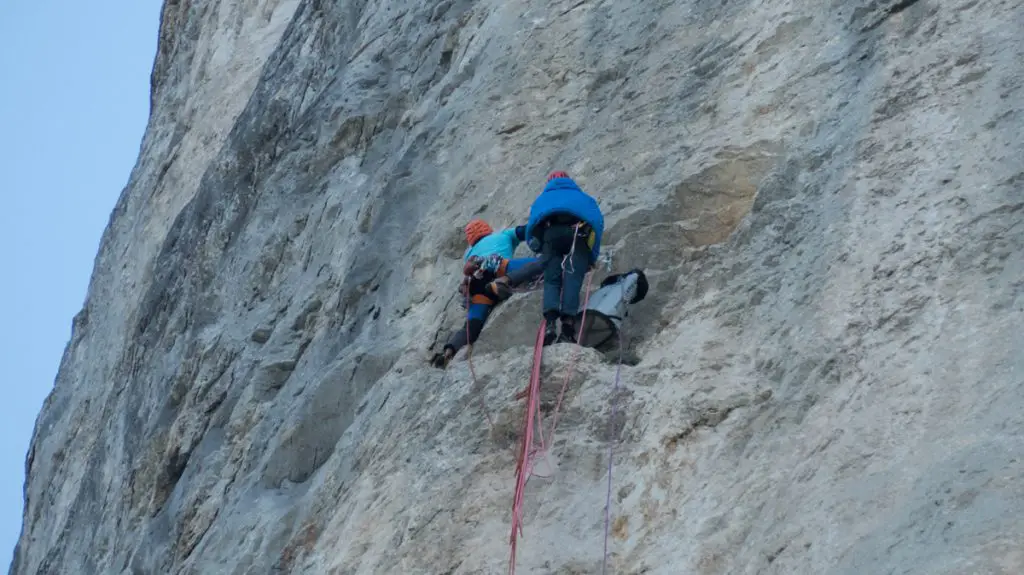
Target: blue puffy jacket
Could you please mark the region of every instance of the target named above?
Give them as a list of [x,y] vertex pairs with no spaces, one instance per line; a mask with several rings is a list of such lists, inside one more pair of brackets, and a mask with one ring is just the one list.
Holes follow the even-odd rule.
[[542,229],[538,225],[550,216],[558,214],[572,216],[588,223],[596,234],[591,253],[591,263],[596,262],[599,257],[604,224],[604,219],[596,200],[586,193],[570,178],[554,178],[548,182],[544,189],[531,206],[529,220],[526,227],[526,236],[530,247],[535,253],[541,250],[539,239]]

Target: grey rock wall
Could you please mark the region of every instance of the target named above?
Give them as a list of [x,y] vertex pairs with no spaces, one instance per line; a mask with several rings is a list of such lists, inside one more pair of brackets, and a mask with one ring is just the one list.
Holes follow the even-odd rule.
[[28,460],[24,529],[10,573],[424,573],[499,573],[507,569],[515,448],[539,310],[539,294],[519,295],[495,313],[473,355],[474,382],[462,353],[445,373],[424,364],[461,318],[455,295],[464,221],[480,214],[497,226],[521,224],[549,169],[566,169],[601,202],[608,224],[605,241],[615,270],[644,266],[653,289],[630,317],[616,421],[609,423],[615,356],[558,344],[545,352],[545,422],[570,365],[569,386],[544,473],[528,485],[518,573],[600,573],[608,441],[614,441],[611,573],[1021,573],[1024,530],[1024,358],[1019,327],[1024,316],[1024,9],[1010,1],[553,2],[167,1],[164,9],[150,123],[133,176],[112,216],[53,391],[40,415]]

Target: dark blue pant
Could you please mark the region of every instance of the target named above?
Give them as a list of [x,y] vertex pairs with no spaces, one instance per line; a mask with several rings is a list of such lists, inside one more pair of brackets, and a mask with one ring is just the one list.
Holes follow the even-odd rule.
[[486,320],[494,306],[493,304],[471,303],[468,310],[467,321],[477,320],[481,323],[481,327]]
[[514,287],[535,279],[541,275],[543,268],[541,258],[531,257],[529,258],[520,258],[508,260],[506,267],[506,275],[510,286]]
[[576,235],[575,227],[566,225],[553,225],[545,230],[542,242],[542,260],[544,264],[544,278],[543,311],[544,317],[550,322],[562,317],[573,317],[578,313],[580,292],[590,263],[590,250],[586,244],[586,239]]

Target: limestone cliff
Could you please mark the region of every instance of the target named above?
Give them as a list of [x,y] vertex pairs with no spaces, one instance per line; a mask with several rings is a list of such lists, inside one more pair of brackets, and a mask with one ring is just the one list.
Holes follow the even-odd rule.
[[[1007,0],[470,1],[166,0],[153,76],[152,114],[139,159],[103,239],[91,284],[27,458],[24,525],[12,574],[501,573],[506,570],[516,437],[539,307],[537,295],[519,295],[494,316],[474,353],[475,385],[462,355],[443,373],[424,362],[461,316],[455,298],[463,222],[479,213],[498,226],[521,223],[549,168],[566,169],[601,202],[613,269],[646,268],[653,290],[630,319],[617,418],[608,434],[614,359],[582,349],[551,454],[553,474],[528,485],[518,573],[600,573],[608,441],[615,441],[611,572],[627,574],[1024,573],[1024,69],[1024,7]],[[556,344],[545,353],[546,398],[553,394],[575,348]],[[480,399],[496,420],[490,429]]]

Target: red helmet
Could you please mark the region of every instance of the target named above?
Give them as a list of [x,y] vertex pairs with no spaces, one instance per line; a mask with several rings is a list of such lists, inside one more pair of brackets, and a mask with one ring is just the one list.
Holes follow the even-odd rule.
[[473,245],[482,238],[493,233],[493,230],[487,222],[481,219],[474,219],[465,226],[465,234],[467,243],[472,246]]
[[558,178],[568,178],[570,177],[566,172],[562,171],[552,171],[548,177],[548,181]]

